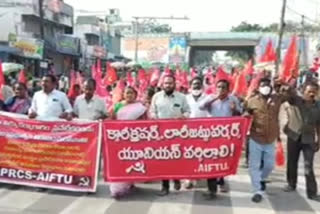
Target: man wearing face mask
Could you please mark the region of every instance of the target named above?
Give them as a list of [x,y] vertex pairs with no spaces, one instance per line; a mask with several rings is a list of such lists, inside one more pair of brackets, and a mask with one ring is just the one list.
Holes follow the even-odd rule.
[[[246,113],[251,115],[253,120],[250,132],[249,147],[249,171],[254,192],[252,199],[253,202],[257,203],[261,202],[263,194],[266,188],[266,180],[274,168],[275,156],[275,143],[279,135],[279,125],[278,116],[281,104],[284,100],[284,96],[275,94],[272,93],[271,79],[263,78],[260,80],[258,94],[248,99],[245,107]],[[263,159],[263,165],[261,168],[261,161]]]
[[315,100],[319,87],[315,82],[307,82],[303,88],[303,97],[295,96],[288,100],[290,105],[287,109],[288,121],[284,129],[284,131],[288,137],[287,150],[287,180],[288,184],[284,189],[285,192],[290,192],[295,191],[297,183],[297,175],[300,152],[302,151],[304,157],[304,161],[307,197],[312,200],[320,201],[320,199],[317,195],[317,184],[314,172],[313,165],[315,153],[319,151],[320,145],[320,102]]
[[203,91],[203,87],[202,80],[200,77],[196,77],[191,80],[191,93],[186,96],[188,104],[189,104],[191,112],[190,117],[191,118],[199,118],[208,117],[208,111],[206,110],[202,110],[198,107],[200,107],[200,103],[206,98],[206,96]]
[[[163,80],[163,90],[155,94],[152,99],[151,104],[150,111],[150,115],[152,119],[184,119],[190,117],[190,108],[187,102],[186,96],[179,92],[175,91],[176,85],[175,81],[175,77],[171,75],[166,75]],[[164,196],[169,194],[169,181],[165,179],[162,183],[162,189],[158,196]],[[175,190],[180,190],[181,184],[179,180],[174,180],[174,186]]]
[[[200,107],[200,104],[206,97],[205,93],[203,91],[203,82],[201,78],[199,77],[194,77],[191,81],[191,93],[189,93],[186,97],[188,104],[190,107],[191,112],[190,114],[190,118],[204,118],[209,116],[207,115],[209,115],[207,110],[202,110],[198,107]],[[187,180],[185,181],[186,189],[190,189],[193,188],[194,184],[195,183],[190,180]]]
[[[215,94],[208,96],[203,100],[199,106],[200,110],[207,110],[209,113],[209,117],[230,117],[240,115],[242,111],[239,100],[234,96],[230,94],[230,83],[226,80],[221,79],[217,82],[216,86],[217,90],[217,94]],[[223,178],[217,179],[207,179],[209,192],[204,195],[207,200],[214,199],[216,197],[217,187],[219,184],[221,192],[229,192],[228,188]]]

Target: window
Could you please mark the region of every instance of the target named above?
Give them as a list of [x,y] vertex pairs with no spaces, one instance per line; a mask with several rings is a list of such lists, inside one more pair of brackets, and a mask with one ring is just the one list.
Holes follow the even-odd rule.
[[89,46],[92,46],[99,45],[99,36],[98,36],[91,34],[86,34],[85,37],[87,42]]

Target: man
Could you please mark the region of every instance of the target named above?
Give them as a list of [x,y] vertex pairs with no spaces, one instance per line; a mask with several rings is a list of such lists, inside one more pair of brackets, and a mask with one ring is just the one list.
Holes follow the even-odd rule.
[[93,79],[89,79],[85,81],[83,89],[84,93],[84,94],[77,97],[75,101],[74,108],[74,112],[75,116],[81,119],[94,120],[104,119],[107,118],[107,110],[105,102],[94,94],[96,89],[96,81]]
[[[240,104],[239,100],[234,96],[230,95],[230,83],[226,80],[222,79],[217,82],[216,86],[217,90],[217,94],[214,94],[204,99],[200,106],[202,110],[206,109],[209,111],[210,117],[229,117],[233,116],[240,115],[242,110]],[[219,183],[221,192],[228,192],[228,188],[225,183],[224,178],[217,179],[209,179],[207,180],[209,192],[204,195],[207,200],[214,199],[216,196],[217,190],[217,186]]]
[[297,174],[299,157],[301,150],[303,153],[304,161],[307,197],[312,200],[320,201],[320,199],[317,195],[317,184],[314,173],[313,165],[315,153],[319,151],[320,143],[320,102],[315,100],[319,89],[318,83],[311,82],[307,82],[303,89],[303,97],[296,96],[289,100],[290,105],[287,109],[288,121],[284,129],[284,131],[288,137],[287,148],[287,179],[288,185],[284,189],[285,192],[290,192],[295,191],[297,183]]
[[[151,104],[150,113],[151,118],[156,119],[181,119],[188,118],[190,114],[190,109],[185,96],[179,92],[175,91],[176,85],[174,76],[168,75],[164,77],[163,84],[163,90],[157,93],[153,96]],[[170,181],[166,180],[162,182],[162,189],[159,195],[164,196],[169,194],[169,182]],[[179,180],[174,180],[174,187],[176,190],[180,190],[181,184]]]
[[72,120],[72,108],[70,104],[66,94],[55,89],[57,84],[57,80],[55,76],[49,74],[42,77],[42,90],[35,93],[32,102],[31,106],[29,110],[29,118],[35,118],[37,117],[43,119],[50,120],[59,118],[68,120]]
[[206,96],[203,91],[203,85],[202,80],[200,77],[196,77],[191,80],[191,93],[186,96],[187,101],[191,111],[190,118],[199,118],[208,117],[208,111],[206,110],[202,110],[198,107],[200,107],[200,103],[206,98]]
[[[186,96],[187,102],[189,106],[191,111],[190,116],[190,118],[204,118],[209,116],[207,115],[209,115],[207,110],[202,110],[198,107],[200,107],[200,104],[206,97],[205,93],[203,91],[203,82],[201,78],[197,76],[198,77],[194,77],[191,81],[191,93]],[[185,181],[186,189],[192,189],[195,183],[190,180],[187,180]]]
[[59,85],[59,90],[65,92],[67,92],[67,88],[69,88],[69,82],[68,77],[67,77],[63,75],[63,76],[60,77],[58,87]]
[[[266,180],[274,168],[275,156],[275,142],[279,136],[279,123],[278,118],[279,110],[283,100],[282,96],[276,94],[272,94],[271,80],[267,78],[262,78],[259,83],[258,94],[248,99],[246,106],[246,113],[253,116],[253,120],[250,132],[249,147],[249,171],[254,192],[252,199],[253,202],[257,203],[261,202],[263,193],[266,189]],[[263,160],[263,166],[261,166],[261,160]]]

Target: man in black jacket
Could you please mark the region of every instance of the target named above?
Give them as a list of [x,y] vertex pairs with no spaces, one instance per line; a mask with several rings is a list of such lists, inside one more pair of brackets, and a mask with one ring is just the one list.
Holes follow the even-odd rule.
[[319,151],[320,141],[320,102],[315,100],[319,87],[315,82],[307,82],[303,89],[303,97],[294,96],[289,102],[291,107],[287,108],[288,118],[288,123],[283,131],[288,135],[287,152],[287,180],[288,184],[284,189],[285,192],[290,192],[295,191],[297,182],[297,174],[299,157],[302,150],[303,151],[306,183],[306,189],[308,198],[312,200],[320,201],[320,199],[317,195],[317,184],[314,173],[313,165],[315,152]]

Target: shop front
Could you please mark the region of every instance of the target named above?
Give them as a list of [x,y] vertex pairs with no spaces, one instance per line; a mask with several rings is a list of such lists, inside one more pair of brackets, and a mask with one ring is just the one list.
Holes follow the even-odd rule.
[[57,75],[68,75],[71,69],[72,70],[78,70],[79,68],[79,60],[81,56],[80,40],[79,38],[68,35],[58,35],[56,38],[56,53],[52,56]]
[[7,62],[11,62],[21,64],[24,66],[24,69],[29,77],[35,76],[39,76],[40,72],[39,68],[40,62],[43,58],[44,46],[44,41],[39,39],[24,37],[9,36],[9,46],[12,50],[9,54],[6,59]]

